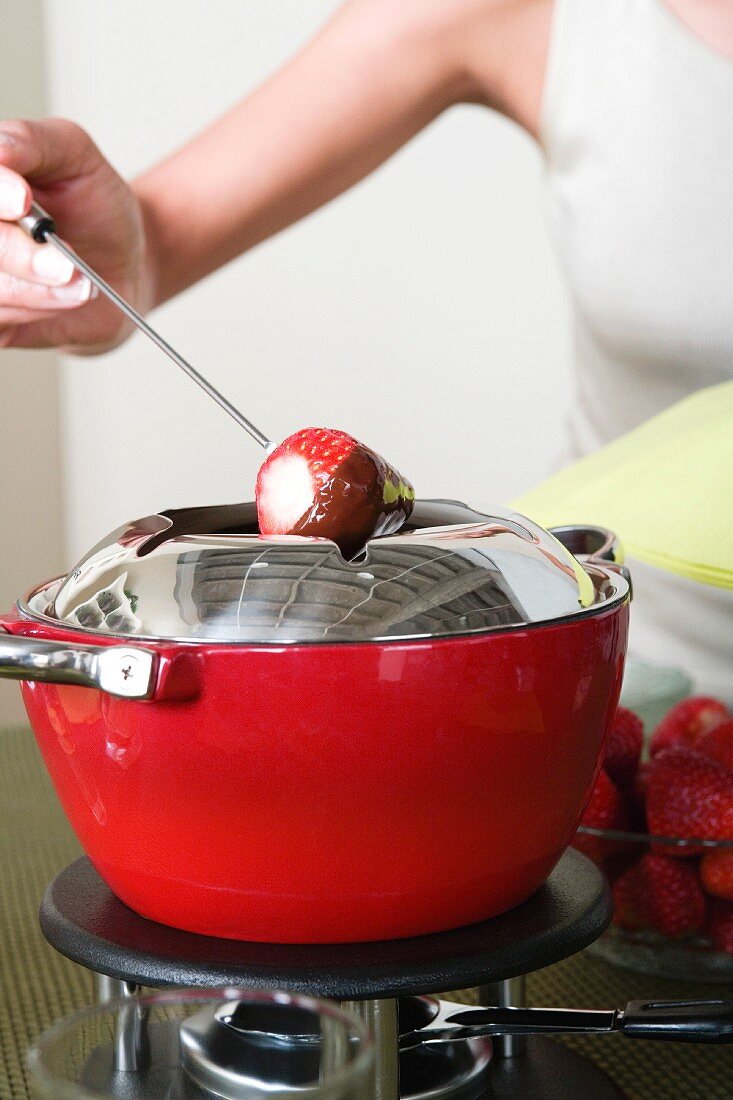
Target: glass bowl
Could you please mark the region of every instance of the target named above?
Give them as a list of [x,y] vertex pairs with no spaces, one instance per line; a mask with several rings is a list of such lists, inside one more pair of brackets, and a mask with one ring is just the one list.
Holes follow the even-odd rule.
[[27,1055],[36,1094],[48,1100],[99,1100],[118,1097],[128,1100],[194,1100],[223,1096],[236,1100],[287,1100],[372,1100],[374,1048],[363,1024],[354,1014],[322,1000],[286,992],[226,990],[177,990],[114,1000],[63,1019],[43,1033]]
[[[733,982],[733,899],[726,902],[709,894],[700,876],[700,863],[707,853],[733,849],[733,841],[669,836],[580,826],[572,844],[596,863],[610,883],[614,894],[615,913],[609,930],[588,949],[595,955],[622,968],[676,980]],[[667,868],[675,877],[675,865],[684,867],[682,888],[689,888],[697,900],[695,908],[700,917],[699,927],[672,935],[662,930],[643,871],[636,870],[644,856],[652,852],[669,860],[669,864],[658,862],[656,867]],[[710,921],[727,905],[731,930],[725,951],[710,936]],[[673,883],[665,890],[661,878],[656,896],[675,922],[679,903],[675,900]]]

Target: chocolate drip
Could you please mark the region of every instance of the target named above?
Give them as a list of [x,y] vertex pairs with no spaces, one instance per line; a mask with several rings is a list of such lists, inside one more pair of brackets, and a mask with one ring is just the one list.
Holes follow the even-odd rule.
[[294,525],[291,533],[330,539],[338,545],[344,557],[350,559],[359,554],[372,537],[394,533],[401,528],[412,512],[414,501],[414,491],[410,483],[380,456],[358,444],[340,464],[335,472],[317,476],[319,487],[312,506]]

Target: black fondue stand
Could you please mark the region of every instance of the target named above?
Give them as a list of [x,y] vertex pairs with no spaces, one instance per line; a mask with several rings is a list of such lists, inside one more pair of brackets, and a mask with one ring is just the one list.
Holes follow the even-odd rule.
[[[76,860],[53,880],[41,901],[40,920],[45,939],[62,954],[97,973],[100,1000],[137,994],[141,986],[219,988],[223,987],[278,988],[347,1002],[369,1024],[377,1049],[375,1100],[398,1100],[399,1096],[427,1100],[446,1097],[551,1100],[617,1100],[622,1094],[604,1073],[569,1049],[547,1038],[504,1037],[493,1040],[475,1039],[398,1054],[398,1009],[409,1011],[411,997],[479,986],[479,1002],[486,1005],[524,1005],[524,975],[576,953],[597,939],[609,923],[613,909],[608,887],[592,862],[570,848],[543,887],[527,902],[500,917],[453,931],[404,940],[336,945],[281,945],[223,940],[171,929],[138,916],[115,897],[86,858]],[[119,1055],[135,1047],[135,1036],[117,1036]]]

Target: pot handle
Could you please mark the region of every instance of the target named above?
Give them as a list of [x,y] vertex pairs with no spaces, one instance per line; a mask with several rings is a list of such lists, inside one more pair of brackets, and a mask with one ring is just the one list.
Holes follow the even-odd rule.
[[631,576],[628,568],[624,565],[625,551],[622,543],[616,534],[605,528],[591,525],[563,525],[547,529],[579,562],[599,565],[618,573],[631,585]]
[[0,678],[94,687],[114,696],[130,699],[151,699],[155,691],[158,657],[154,652],[142,648],[123,646],[108,646],[72,645],[41,640],[33,637],[11,635],[0,626]]
[[625,557],[623,545],[614,533],[605,528],[589,525],[565,525],[548,528],[549,532],[575,557],[582,560],[622,565]]

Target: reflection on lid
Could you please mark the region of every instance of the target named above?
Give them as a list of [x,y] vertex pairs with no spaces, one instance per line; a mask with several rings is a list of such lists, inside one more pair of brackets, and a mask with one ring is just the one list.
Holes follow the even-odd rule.
[[338,551],[329,544],[307,547],[274,546],[200,550],[180,556],[174,593],[182,616],[195,636],[277,638],[278,633],[293,638],[320,636],[323,640],[414,635],[444,635],[524,622],[527,616],[516,597],[486,554],[472,548],[457,551],[447,547],[393,542],[385,545],[371,544],[367,569],[347,569]]
[[109,585],[93,593],[91,597],[67,613],[66,622],[85,628],[99,630],[112,633],[139,634],[142,630],[142,623],[135,615],[136,597],[125,590],[128,576],[125,571]]

